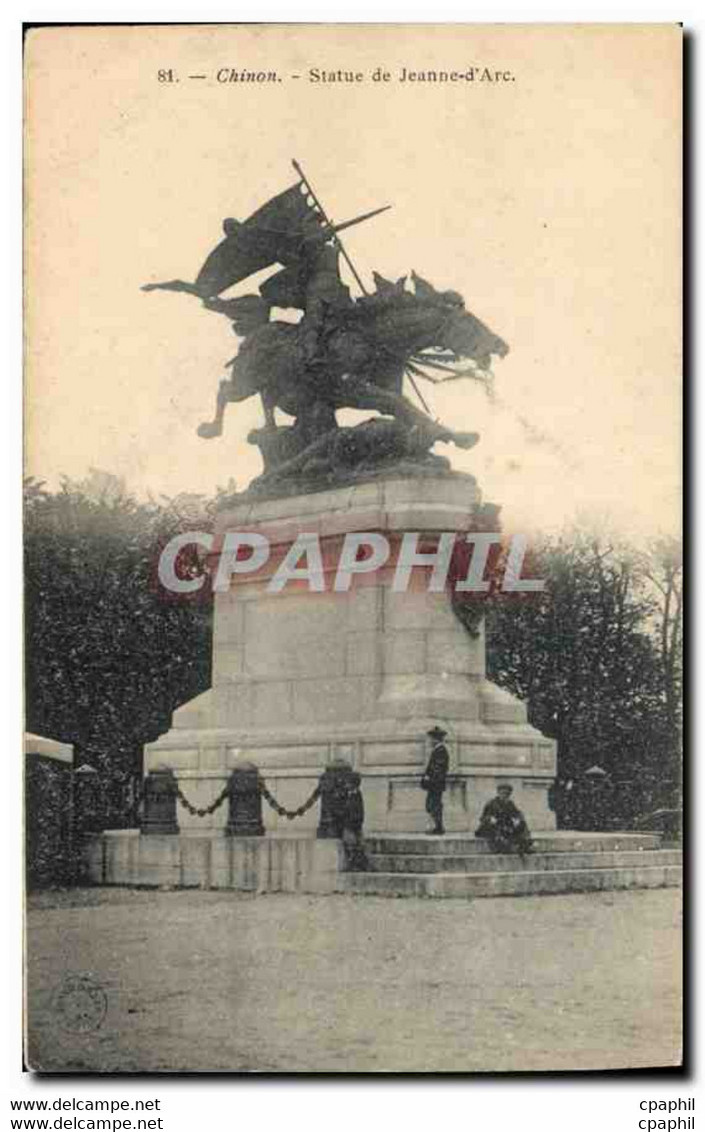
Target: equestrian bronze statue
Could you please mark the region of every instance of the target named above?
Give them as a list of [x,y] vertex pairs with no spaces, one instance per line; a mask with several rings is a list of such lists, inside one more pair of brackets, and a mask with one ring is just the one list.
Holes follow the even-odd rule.
[[[200,437],[221,436],[226,406],[258,394],[262,400],[265,426],[250,433],[249,440],[261,448],[265,472],[253,486],[263,489],[331,482],[406,462],[416,465],[447,467],[449,462],[429,451],[438,440],[469,448],[478,442],[478,433],[455,431],[431,419],[415,379],[437,383],[469,376],[489,387],[492,356],[504,357],[509,347],[466,308],[462,297],[454,291],[438,291],[415,273],[392,282],[373,272],[375,291],[367,293],[341,242],[340,231],[386,210],[378,209],[340,225],[332,225],[297,163],[293,163],[300,179],[292,186],[270,200],[245,221],[224,220],[224,238],[208,256],[193,284],[179,280],[144,285],[143,290],[170,290],[198,296],[206,309],[225,315],[242,342],[236,356],[227,364],[231,375],[219,384],[214,419],[198,427]],[[280,269],[259,286],[257,294],[223,298],[224,292],[260,270],[278,264]],[[340,427],[335,416],[339,409],[369,410],[379,415],[354,427]],[[340,259],[344,257],[362,293],[354,299],[341,277]],[[273,308],[302,312],[298,322],[270,318]],[[424,409],[416,407],[403,391],[406,376]],[[292,424],[278,426],[275,415],[277,407],[294,419]]]

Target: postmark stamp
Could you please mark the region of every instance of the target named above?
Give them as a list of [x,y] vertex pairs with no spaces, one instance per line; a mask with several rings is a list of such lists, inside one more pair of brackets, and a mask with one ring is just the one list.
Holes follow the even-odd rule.
[[102,986],[91,974],[76,973],[65,976],[52,998],[52,1007],[57,1020],[62,1029],[74,1033],[87,1033],[98,1029],[102,1024],[106,1016],[108,1004],[107,996]]

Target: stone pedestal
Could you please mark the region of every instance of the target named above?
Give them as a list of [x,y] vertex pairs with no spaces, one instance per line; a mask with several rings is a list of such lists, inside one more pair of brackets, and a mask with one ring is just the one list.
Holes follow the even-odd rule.
[[[233,766],[244,759],[255,763],[280,805],[295,810],[312,792],[322,771],[335,758],[345,758],[361,773],[368,831],[424,831],[427,821],[419,782],[428,754],[427,729],[438,723],[446,729],[451,762],[445,824],[449,831],[471,831],[499,779],[510,782],[532,829],[552,829],[556,822],[547,805],[547,790],[555,774],[555,744],[527,724],[525,705],[486,680],[484,630],[472,639],[453,613],[448,592],[428,593],[429,568],[415,568],[409,591],[394,592],[391,585],[397,548],[404,532],[422,532],[428,550],[442,532],[470,531],[480,496],[473,477],[448,474],[383,479],[339,489],[272,500],[245,499],[219,514],[211,569],[218,567],[218,542],[227,530],[265,533],[273,547],[269,562],[255,574],[234,575],[229,590],[215,595],[212,689],[175,712],[172,729],[146,749],[146,770],[171,767],[190,803],[206,808],[221,790]],[[390,564],[374,573],[354,575],[348,592],[332,592],[339,549],[346,532],[382,532],[393,547]],[[323,549],[325,591],[311,593],[305,581],[290,582],[281,593],[268,592],[269,581],[298,533],[318,533]],[[207,819],[179,810],[180,829],[193,833],[222,828],[228,818],[224,806]],[[316,832],[318,805],[292,824],[266,807],[265,828]]]

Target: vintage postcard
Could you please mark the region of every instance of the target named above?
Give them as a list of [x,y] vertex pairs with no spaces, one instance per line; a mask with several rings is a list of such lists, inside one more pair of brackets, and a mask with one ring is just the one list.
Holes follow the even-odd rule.
[[[682,823],[681,278],[682,28],[674,25],[143,25],[33,26],[25,37],[26,1067],[36,1073],[525,1073],[674,1068],[682,1065],[681,932]],[[144,1109],[119,1128],[161,1128],[160,1114]]]

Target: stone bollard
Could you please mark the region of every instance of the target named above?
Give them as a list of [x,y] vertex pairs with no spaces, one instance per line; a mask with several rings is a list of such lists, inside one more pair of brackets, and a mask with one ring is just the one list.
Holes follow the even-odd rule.
[[144,805],[141,829],[142,834],[179,834],[179,828],[176,814],[177,798],[177,783],[172,770],[166,768],[152,771],[146,776],[144,788]]
[[265,832],[262,817],[262,800],[260,778],[258,768],[252,762],[240,762],[232,771],[229,781],[229,813],[226,834],[230,836],[263,836]]
[[320,802],[320,817],[317,832],[317,838],[342,838],[346,802],[351,776],[355,773],[347,760],[335,759],[325,769],[319,780],[321,793]]

